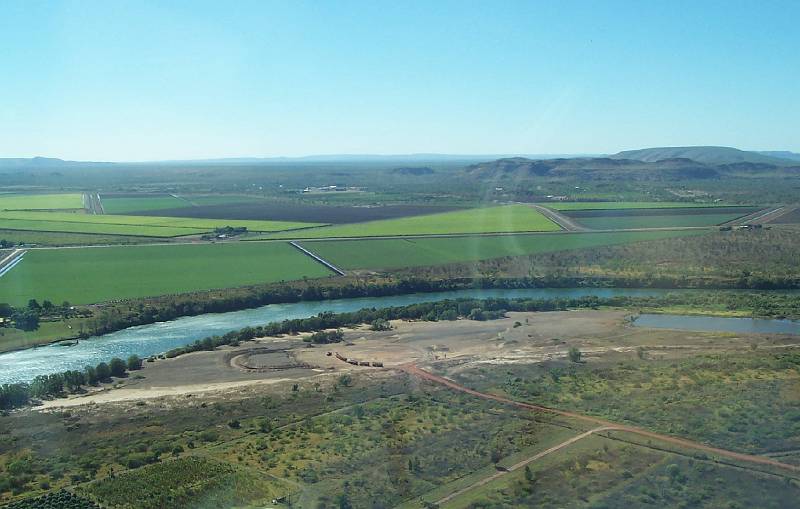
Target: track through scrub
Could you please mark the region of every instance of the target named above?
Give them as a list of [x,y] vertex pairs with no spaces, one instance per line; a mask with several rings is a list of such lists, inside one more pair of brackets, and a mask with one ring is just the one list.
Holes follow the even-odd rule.
[[698,450],[734,460],[773,467],[794,472],[800,472],[800,466],[780,462],[768,457],[745,454],[718,448],[690,440],[653,432],[641,428],[616,423],[602,419],[573,412],[551,408],[544,406],[520,402],[507,398],[470,389],[448,379],[429,372],[410,363],[399,366],[401,370],[416,377],[446,386],[446,387],[478,397],[530,410],[549,413],[579,420],[603,427],[612,428],[616,431],[622,431],[665,442],[682,447]]
[[487,484],[509,473],[524,467],[530,463],[559,450],[572,444],[597,432],[613,430],[618,429],[614,427],[603,426],[588,431],[572,437],[561,443],[549,448],[515,464],[503,471],[498,472],[473,483],[435,502],[438,507],[473,489]]

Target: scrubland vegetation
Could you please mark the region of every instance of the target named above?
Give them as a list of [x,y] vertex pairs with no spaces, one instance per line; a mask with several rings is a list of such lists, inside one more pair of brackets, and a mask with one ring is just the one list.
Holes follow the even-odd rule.
[[[663,173],[657,163],[634,166],[604,160],[608,175],[583,160],[558,162],[561,173],[535,173],[550,163],[523,162],[531,173],[497,171],[501,164],[472,161],[427,163],[421,168],[380,163],[233,165],[223,172],[214,164],[154,171],[146,165],[127,167],[120,181],[97,168],[59,176],[59,192],[0,195],[0,237],[4,250],[14,247],[196,242],[200,245],[120,246],[78,249],[28,250],[22,261],[0,279],[0,309],[8,327],[0,328],[0,349],[7,350],[64,338],[80,338],[188,315],[232,311],[268,304],[478,288],[597,287],[788,289],[800,288],[800,239],[791,212],[769,229],[722,231],[713,226],[770,205],[796,201],[789,173],[781,173],[781,182],[708,164],[690,168],[693,174]],[[227,356],[259,336],[282,336],[309,351],[347,348],[355,333],[402,336],[402,325],[389,320],[444,321],[456,328],[515,312],[601,309],[798,318],[800,307],[795,294],[715,291],[636,297],[556,299],[461,299],[288,320],[232,331],[171,350],[153,365],[134,355],[0,387],[0,501],[15,509],[34,507],[129,508],[263,507],[268,505],[323,508],[402,507],[497,507],[790,507],[800,494],[799,475],[729,463],[622,432],[598,432],[523,466],[514,467],[588,430],[587,422],[520,409],[458,393],[379,366],[323,370],[265,385],[71,407],[56,406],[86,392],[109,396],[147,381],[149,365],[160,368],[209,355]],[[516,358],[506,365],[493,359],[427,357],[431,369],[478,390],[633,425],[741,452],[781,455],[781,461],[796,463],[800,361],[792,348],[776,341],[728,350],[702,341],[669,357],[644,347],[615,351],[612,337],[606,353],[531,330],[527,338],[545,351],[537,361]],[[542,203],[593,229],[674,228],[662,231],[566,232],[529,204]],[[298,238],[310,250],[348,273],[341,278],[284,241]],[[26,173],[8,173],[9,186],[34,185]],[[522,318],[512,328],[519,335],[528,325]],[[487,339],[487,352],[504,339]],[[44,400],[47,412],[31,407]]]
[[468,277],[475,274],[490,275],[497,277],[538,277],[554,280],[565,279],[606,280],[615,285],[633,287],[666,287],[749,288],[753,289],[796,288],[800,279],[800,273],[796,261],[800,256],[800,230],[776,227],[769,230],[715,232],[702,235],[676,236],[661,240],[614,245],[513,257],[500,258],[467,264],[452,264],[440,267],[421,267],[398,272],[405,275],[423,278],[450,277]]

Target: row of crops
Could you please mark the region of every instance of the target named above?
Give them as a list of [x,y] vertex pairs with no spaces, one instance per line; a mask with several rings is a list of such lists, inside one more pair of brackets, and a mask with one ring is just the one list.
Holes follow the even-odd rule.
[[91,501],[64,490],[49,493],[42,496],[15,502],[5,506],[1,509],[100,509],[100,506]]

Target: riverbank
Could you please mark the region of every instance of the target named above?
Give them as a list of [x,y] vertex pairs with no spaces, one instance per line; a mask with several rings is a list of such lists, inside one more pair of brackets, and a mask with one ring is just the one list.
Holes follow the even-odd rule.
[[[598,277],[537,277],[479,278],[470,277],[426,278],[381,276],[370,274],[366,276],[349,276],[333,279],[324,283],[304,281],[207,291],[140,299],[100,303],[81,307],[79,311],[91,316],[53,322],[37,331],[27,332],[8,329],[8,337],[4,338],[0,328],[0,353],[36,346],[46,345],[63,340],[101,336],[135,327],[214,313],[224,313],[254,309],[273,304],[290,304],[344,299],[373,298],[470,290],[557,289],[635,290],[646,289],[658,292],[710,291],[733,292],[800,292],[794,287],[783,289],[758,289],[725,285],[719,287],[709,284],[689,286],[645,279],[630,280]],[[769,316],[768,309],[762,308],[759,316]],[[82,330],[78,335],[73,330]]]
[[257,327],[286,320],[304,319],[324,313],[350,313],[366,309],[384,309],[410,306],[415,313],[420,312],[419,304],[458,299],[472,299],[472,304],[463,303],[456,313],[465,316],[474,307],[487,307],[497,310],[515,308],[518,298],[533,310],[547,310],[577,308],[628,308],[640,311],[655,311],[683,306],[710,314],[742,310],[752,314],[759,309],[765,316],[791,317],[800,315],[800,301],[796,293],[770,292],[766,293],[674,291],[650,289],[614,289],[583,288],[579,289],[539,289],[465,290],[355,299],[345,299],[271,305],[249,310],[185,318],[132,328],[98,337],[86,339],[71,347],[49,346],[0,354],[0,362],[6,368],[0,372],[0,384],[30,381],[37,375],[76,370],[118,357],[124,359],[134,354],[144,358],[181,348],[187,345],[209,338],[211,348],[242,338],[233,332],[245,327]]
[[[630,324],[630,310],[575,310],[548,312],[511,312],[504,318],[488,321],[461,320],[442,322],[393,320],[389,331],[373,331],[363,325],[344,330],[344,341],[336,344],[311,346],[302,340],[309,334],[275,337],[259,337],[236,346],[224,346],[212,351],[194,352],[171,359],[159,359],[145,364],[142,370],[86,393],[44,402],[38,409],[47,410],[93,404],[137,405],[145,399],[174,404],[188,398],[215,399],[238,397],[235,393],[245,390],[289,389],[296,384],[306,387],[331,384],[345,374],[382,378],[405,364],[445,363],[457,372],[467,372],[481,367],[567,361],[570,349],[579,349],[583,358],[668,360],[690,357],[703,352],[724,353],[747,353],[756,348],[777,352],[800,348],[800,337],[781,334],[757,334],[648,328]],[[361,362],[357,366],[341,360],[336,355]]]

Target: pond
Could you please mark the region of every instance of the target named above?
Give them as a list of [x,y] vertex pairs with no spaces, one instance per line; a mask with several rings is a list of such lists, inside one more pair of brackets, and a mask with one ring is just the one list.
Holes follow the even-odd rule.
[[634,321],[634,325],[640,327],[673,329],[690,331],[711,332],[760,333],[792,334],[800,336],[800,321],[781,319],[770,319],[727,317],[697,316],[662,314],[642,314]]

